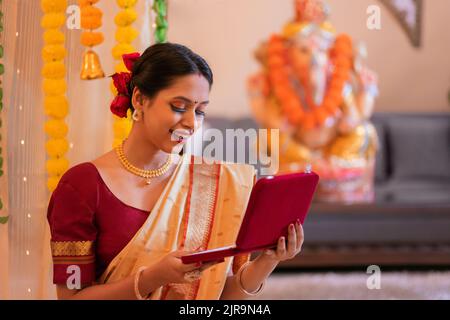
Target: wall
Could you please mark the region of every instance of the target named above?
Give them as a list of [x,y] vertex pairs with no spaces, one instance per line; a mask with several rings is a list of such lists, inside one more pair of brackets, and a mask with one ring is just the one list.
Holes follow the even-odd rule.
[[[377,0],[329,0],[331,11],[331,21],[339,32],[347,32],[357,40],[363,40],[367,45],[369,54],[368,65],[378,72],[380,80],[380,96],[377,102],[376,111],[399,112],[407,112],[450,111],[447,94],[450,89],[450,58],[450,36],[447,19],[450,8],[450,1],[445,0],[433,1],[424,0],[423,33],[423,46],[418,49],[412,48],[406,35],[388,11]],[[245,81],[248,75],[257,70],[258,66],[252,56],[253,50],[273,32],[278,32],[293,15],[293,0],[170,0],[169,11],[169,40],[186,44],[207,58],[214,70],[216,81],[211,97],[212,104],[208,114],[236,117],[248,115],[249,111],[245,87]],[[380,4],[382,17],[382,29],[378,31],[369,31],[366,26],[366,8],[372,4]]]

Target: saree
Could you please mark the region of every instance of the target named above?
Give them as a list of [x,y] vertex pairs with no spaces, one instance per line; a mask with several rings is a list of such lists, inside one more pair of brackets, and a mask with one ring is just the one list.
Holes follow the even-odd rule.
[[[155,264],[164,256],[175,250],[204,250],[233,245],[237,237],[255,179],[255,169],[252,165],[222,162],[206,163],[202,158],[190,155],[183,155],[181,159],[146,221],[130,241],[111,262],[99,279],[99,283],[109,283],[121,280],[137,272],[140,267]],[[156,300],[174,299],[187,300],[208,300],[219,299],[230,271],[234,272],[249,258],[249,254],[238,257],[227,257],[224,262],[217,264],[202,272],[201,278],[191,283],[171,283],[158,288],[151,293],[149,299]]]

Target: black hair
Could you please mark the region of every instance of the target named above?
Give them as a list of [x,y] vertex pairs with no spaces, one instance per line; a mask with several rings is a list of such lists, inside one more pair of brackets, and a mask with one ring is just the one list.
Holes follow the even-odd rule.
[[[211,87],[213,83],[213,73],[205,59],[200,56],[184,45],[168,42],[155,44],[147,48],[138,60],[133,64],[132,77],[128,87],[130,99],[133,93],[134,87],[137,87],[141,93],[151,99],[155,97],[160,91],[170,86],[178,77],[193,74],[200,74],[205,77]],[[135,109],[131,107],[132,113]]]

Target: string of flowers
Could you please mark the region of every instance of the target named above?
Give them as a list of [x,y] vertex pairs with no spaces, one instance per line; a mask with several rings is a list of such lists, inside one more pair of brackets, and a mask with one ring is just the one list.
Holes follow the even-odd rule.
[[[98,55],[91,49],[95,46],[97,46],[104,42],[104,38],[103,33],[92,31],[102,27],[102,18],[103,14],[101,10],[93,5],[100,1],[98,0],[77,0],[81,10],[81,26],[84,30],[81,35],[81,41],[82,45],[89,48],[83,57],[86,58],[86,53],[88,56],[88,62],[94,55],[96,60],[99,60]],[[86,80],[90,80],[104,77],[104,74],[100,66],[100,62],[98,62],[97,69],[93,70],[84,71],[81,75],[81,79]]]
[[[138,37],[138,31],[131,25],[137,20],[137,13],[134,8],[136,4],[137,0],[115,0],[121,9],[114,19],[115,24],[117,28],[115,35],[116,45],[113,47],[112,52],[113,57],[117,62],[115,66],[115,73],[125,72],[129,72],[122,60],[122,55],[137,51],[131,43]],[[114,122],[113,126],[114,136],[113,147],[115,147],[121,143],[128,135],[131,129],[132,122],[131,119],[131,114],[129,111],[126,118],[121,118],[114,115]],[[113,81],[111,81],[110,88],[113,95],[117,96],[117,90],[114,85]]]
[[69,162],[65,156],[68,150],[68,143],[66,137],[68,131],[68,127],[64,120],[69,111],[69,105],[65,94],[67,89],[67,84],[65,80],[66,71],[64,60],[66,54],[66,50],[64,46],[65,41],[65,37],[59,28],[65,24],[65,11],[67,7],[67,0],[41,0],[41,7],[44,14],[41,21],[41,27],[46,30],[43,35],[44,41],[44,46],[42,52],[42,56],[44,63],[41,73],[43,77],[44,105],[45,113],[48,117],[44,127],[46,133],[48,137],[46,144],[46,149],[48,157],[46,164],[46,168],[48,176],[47,185],[50,192],[55,189],[61,177],[69,166]]
[[[284,39],[280,35],[275,35],[269,40],[268,47],[268,72],[269,78],[274,90],[274,94],[280,104],[283,111],[286,115],[289,122],[293,125],[301,125],[306,129],[313,129],[315,126],[323,124],[326,119],[329,115],[334,115],[342,102],[342,90],[345,83],[348,79],[352,62],[352,43],[349,36],[343,34],[337,36],[333,45],[329,51],[329,56],[334,67],[323,101],[321,105],[315,105],[313,101],[309,80],[304,76],[309,74],[306,66],[301,66],[297,68],[297,72],[287,67],[289,58]],[[305,106],[301,101],[296,89],[291,80],[295,76],[305,90]]]
[[[4,160],[2,155],[3,151],[1,146],[2,138],[2,133],[1,135],[2,127],[2,121],[3,99],[3,93],[2,82],[0,78],[0,178],[4,175],[3,168],[3,162]],[[4,51],[3,46],[1,43],[3,31],[3,13],[0,8],[0,59],[4,58],[3,57]],[[8,220],[8,216],[2,216],[3,204],[1,197],[0,198],[0,224],[6,224]],[[4,72],[4,66],[1,62],[0,65],[0,77],[3,76]],[[0,6],[2,5],[2,0],[0,0]]]
[[155,30],[154,34],[155,42],[158,43],[163,43],[167,41],[167,32],[168,28],[167,13],[167,1],[165,0],[154,0],[153,9],[156,14],[155,23]]

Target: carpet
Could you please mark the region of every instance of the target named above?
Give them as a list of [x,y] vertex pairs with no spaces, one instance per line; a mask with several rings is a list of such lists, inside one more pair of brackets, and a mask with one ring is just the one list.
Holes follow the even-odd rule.
[[450,271],[438,271],[422,272],[410,271],[390,272],[382,271],[380,276],[379,289],[369,289],[366,282],[371,275],[363,272],[355,272],[291,273],[285,274],[275,273],[270,276],[263,291],[256,299],[271,299],[275,300],[290,299],[298,300],[319,299],[357,299],[361,300],[392,299],[418,300],[427,299],[441,299],[450,300]]

